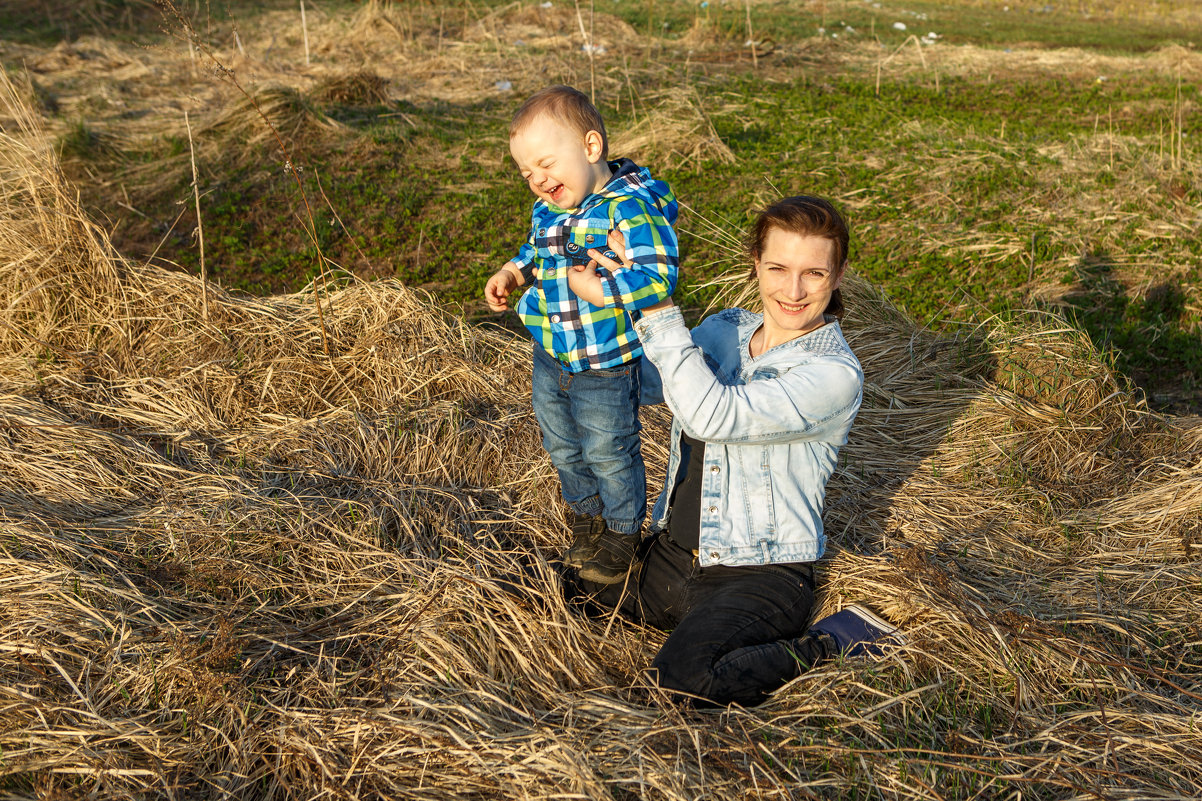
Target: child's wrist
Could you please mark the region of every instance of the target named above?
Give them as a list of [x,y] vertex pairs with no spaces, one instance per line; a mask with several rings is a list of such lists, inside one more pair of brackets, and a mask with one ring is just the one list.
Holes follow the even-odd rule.
[[514,276],[517,280],[518,285],[522,285],[524,282],[524,277],[521,268],[513,262],[507,262],[502,268],[502,272],[508,272]]

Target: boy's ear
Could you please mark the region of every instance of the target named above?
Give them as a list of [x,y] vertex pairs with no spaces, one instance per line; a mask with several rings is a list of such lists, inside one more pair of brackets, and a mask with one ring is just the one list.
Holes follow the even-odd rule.
[[603,144],[602,136],[598,131],[590,130],[585,135],[584,140],[586,155],[590,163],[596,163],[602,158]]

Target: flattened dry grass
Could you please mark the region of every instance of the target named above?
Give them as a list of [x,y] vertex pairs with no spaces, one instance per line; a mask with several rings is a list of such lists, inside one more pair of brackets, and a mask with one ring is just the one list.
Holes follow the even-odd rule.
[[[260,298],[231,295],[194,278],[124,261],[80,210],[32,110],[6,82],[0,143],[0,587],[0,786],[10,797],[685,798],[1001,797],[1192,798],[1201,794],[1202,590],[1202,431],[1148,413],[1079,338],[1048,327],[1001,327],[942,338],[918,329],[868,286],[849,281],[847,334],[866,370],[865,404],[829,493],[823,611],[865,601],[903,625],[912,643],[877,661],[834,662],[800,677],[758,710],[687,711],[657,698],[638,678],[663,636],[620,621],[578,619],[558,599],[546,563],[566,542],[555,482],[530,411],[526,348],[464,323],[394,281]],[[502,593],[496,583],[524,560],[534,561],[545,604]],[[644,417],[652,474],[662,474],[668,413],[654,408]]]

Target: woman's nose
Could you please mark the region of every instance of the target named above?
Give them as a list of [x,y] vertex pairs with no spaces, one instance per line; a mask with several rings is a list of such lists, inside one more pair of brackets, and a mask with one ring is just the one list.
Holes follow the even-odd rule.
[[803,276],[799,274],[792,276],[792,281],[791,294],[793,298],[800,299],[805,297],[808,293],[805,284]]

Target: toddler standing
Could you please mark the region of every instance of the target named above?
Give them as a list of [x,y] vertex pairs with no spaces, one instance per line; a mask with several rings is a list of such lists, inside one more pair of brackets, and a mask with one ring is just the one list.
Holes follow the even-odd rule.
[[[515,114],[510,129],[510,153],[535,197],[528,241],[487,283],[484,297],[493,311],[508,309],[508,296],[520,286],[531,286],[516,305],[519,316],[534,338],[532,401],[546,449],[559,474],[563,496],[570,508],[573,540],[564,559],[586,579],[601,583],[620,582],[633,563],[646,507],[645,473],[639,437],[639,364],[642,352],[633,324],[640,310],[671,295],[677,282],[678,244],[673,226],[678,208],[670,187],[627,159],[609,161],[604,121],[586,96],[569,86],[551,86],[528,98]],[[586,298],[573,293],[567,281],[573,265],[590,262],[589,250],[605,251],[611,229],[621,232],[626,266],[618,270],[598,269],[601,290]]]

